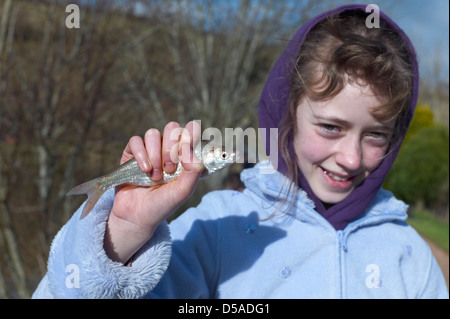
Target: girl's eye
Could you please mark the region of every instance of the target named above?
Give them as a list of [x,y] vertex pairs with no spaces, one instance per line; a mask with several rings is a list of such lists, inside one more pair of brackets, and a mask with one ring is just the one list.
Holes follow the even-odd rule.
[[328,133],[337,133],[341,132],[341,129],[337,126],[329,124],[322,124],[320,125],[323,130]]
[[380,132],[371,132],[367,135],[371,138],[382,141],[387,141],[389,138],[388,134]]
[[382,146],[386,146],[384,145],[388,144],[390,138],[387,134],[379,132],[371,132],[367,134],[367,136],[371,141],[377,145]]
[[382,133],[376,132],[372,132],[368,134],[371,138],[382,139],[380,138],[385,138],[385,135]]

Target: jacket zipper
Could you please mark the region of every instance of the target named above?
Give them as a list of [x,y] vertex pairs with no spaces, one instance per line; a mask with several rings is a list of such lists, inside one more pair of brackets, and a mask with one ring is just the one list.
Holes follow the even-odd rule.
[[344,298],[344,293],[343,288],[344,290],[343,284],[344,278],[344,264],[343,259],[344,261],[344,255],[347,251],[347,245],[346,240],[344,234],[342,230],[338,230],[337,232],[339,243],[339,289],[340,299]]

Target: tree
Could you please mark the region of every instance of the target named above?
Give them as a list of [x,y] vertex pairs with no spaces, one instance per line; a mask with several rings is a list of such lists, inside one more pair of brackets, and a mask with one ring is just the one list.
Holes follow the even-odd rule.
[[447,129],[439,125],[435,125],[421,129],[409,139],[408,143],[404,145],[386,181],[388,188],[392,190],[399,198],[409,203],[434,209],[448,208],[449,170],[449,133]]
[[405,144],[409,141],[410,137],[414,135],[420,130],[434,125],[434,115],[432,110],[430,106],[422,101],[419,101],[414,112],[414,116],[408,129],[407,133],[405,137],[404,144]]
[[[0,262],[10,267],[1,267],[0,278],[0,293],[11,296],[28,297],[26,266],[30,258],[24,254],[19,238],[33,238],[32,246],[38,237],[39,249],[35,254],[47,250],[57,230],[68,217],[64,212],[64,207],[70,208],[64,194],[74,185],[80,158],[87,157],[84,152],[93,137],[107,132],[100,126],[121,111],[121,107],[109,108],[121,99],[122,87],[117,78],[117,63],[124,49],[130,41],[129,29],[126,25],[128,18],[122,6],[118,11],[109,1],[97,1],[84,7],[79,29],[68,29],[65,24],[64,2],[51,1],[36,3],[8,0],[3,3],[0,28],[0,174],[0,249],[8,254],[2,254]],[[22,230],[20,223],[14,223],[14,219],[19,219],[19,213],[30,209],[41,218],[31,215],[31,219],[38,221],[37,228]],[[6,275],[13,280],[13,289],[5,289],[6,281],[1,279]],[[33,264],[41,257],[31,256]],[[117,17],[112,24],[108,19],[112,16]],[[73,206],[66,212],[73,212]]]
[[[158,35],[158,43],[142,42],[137,47],[132,59],[144,72],[139,73],[137,78],[128,77],[129,86],[141,107],[150,108],[154,125],[161,125],[169,120],[177,120],[184,124],[193,119],[201,119],[204,126],[225,127],[248,126],[254,124],[260,89],[265,76],[281,46],[274,45],[275,41],[284,41],[289,38],[294,26],[298,27],[310,14],[317,1],[306,1],[301,4],[294,4],[289,1],[247,1],[189,1],[181,0],[171,1],[142,1],[146,7],[145,13],[150,22],[157,17],[162,20],[163,25]],[[166,57],[162,64],[155,64],[150,58],[160,50]],[[175,105],[175,112],[171,112],[164,106],[168,103]],[[168,78],[176,82],[167,83]]]

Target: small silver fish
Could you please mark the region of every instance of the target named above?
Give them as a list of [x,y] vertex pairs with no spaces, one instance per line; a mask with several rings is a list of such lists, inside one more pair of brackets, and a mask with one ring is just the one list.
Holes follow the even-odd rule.
[[[183,166],[179,164],[175,172],[171,174],[163,172],[163,177],[158,181],[153,181],[148,174],[143,172],[140,168],[136,160],[134,158],[118,166],[120,167],[111,173],[79,185],[68,192],[66,196],[75,195],[87,194],[88,198],[81,215],[81,219],[87,216],[91,210],[105,191],[116,186],[125,184],[152,187],[161,185],[177,178],[180,174]],[[204,166],[202,173],[200,178],[204,178],[212,175],[222,169],[232,164],[236,159],[236,154],[223,151],[222,147],[214,146],[210,143],[200,142],[194,148],[194,153]]]

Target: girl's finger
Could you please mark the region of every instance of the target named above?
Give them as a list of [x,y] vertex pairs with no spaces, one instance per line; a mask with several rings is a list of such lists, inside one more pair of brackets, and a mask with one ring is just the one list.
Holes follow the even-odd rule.
[[147,152],[145,148],[144,142],[141,137],[137,136],[130,137],[130,139],[123,153],[121,164],[130,159],[134,157],[138,163],[142,171],[149,174],[152,168],[149,162]]
[[182,133],[180,144],[180,148],[179,152],[181,161],[183,166],[186,170],[200,170],[202,166],[201,161],[194,155],[193,149],[200,140],[201,136],[200,128],[200,124],[194,121],[190,121],[185,127]]
[[165,126],[163,134],[162,147],[162,155],[163,169],[168,173],[172,173],[176,170],[178,162],[179,162],[178,157],[178,144],[182,129],[179,124],[180,123],[174,122],[170,122]]
[[145,145],[147,153],[152,169],[151,174],[151,178],[156,181],[162,178],[162,169],[161,146],[161,136],[160,132],[156,129],[151,128],[147,131],[144,137]]

